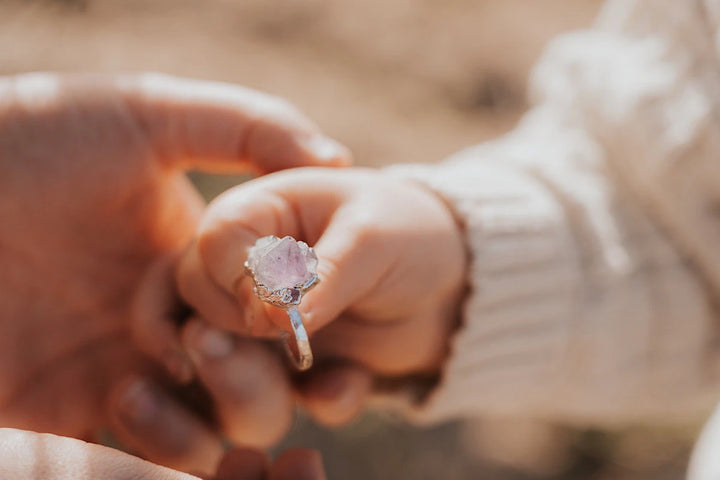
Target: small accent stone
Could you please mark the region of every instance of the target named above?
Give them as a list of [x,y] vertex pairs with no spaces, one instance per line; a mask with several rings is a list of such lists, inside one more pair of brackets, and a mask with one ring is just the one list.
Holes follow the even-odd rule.
[[290,304],[294,304],[299,302],[301,295],[300,289],[294,288],[288,288],[290,289],[285,289],[283,295],[282,299],[284,303]]
[[293,237],[287,236],[281,239],[274,236],[260,238],[253,247],[249,250],[247,264],[253,272],[256,283],[261,284],[271,291],[278,292],[284,289],[292,289],[285,293],[293,297],[299,297],[300,293],[298,289],[302,287],[317,275],[317,257],[306,243],[296,241]]

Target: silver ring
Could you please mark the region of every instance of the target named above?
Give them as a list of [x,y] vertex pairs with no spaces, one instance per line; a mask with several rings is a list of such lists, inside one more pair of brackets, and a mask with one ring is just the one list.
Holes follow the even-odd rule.
[[[307,370],[312,366],[313,357],[307,333],[297,307],[300,303],[303,295],[320,282],[317,273],[317,257],[311,247],[288,236],[281,239],[275,236],[261,237],[248,252],[248,259],[245,263],[246,273],[252,277],[254,284],[254,293],[260,300],[285,310],[289,318],[294,338],[285,330],[279,331],[286,352],[298,370]],[[294,268],[283,272],[283,265],[293,264]],[[285,273],[293,280],[285,279]],[[298,267],[302,274],[298,277]],[[267,270],[273,270],[271,276]],[[280,268],[280,274],[276,271]]]

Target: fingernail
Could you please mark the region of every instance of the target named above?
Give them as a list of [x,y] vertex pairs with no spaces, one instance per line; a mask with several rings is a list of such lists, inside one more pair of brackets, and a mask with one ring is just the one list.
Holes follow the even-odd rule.
[[164,355],[163,362],[170,375],[177,381],[182,384],[187,384],[193,379],[193,368],[192,363],[185,353],[175,350],[171,350]]
[[231,334],[222,330],[209,326],[205,326],[199,334],[195,343],[199,352],[206,357],[219,359],[227,356],[233,351],[235,343]]
[[132,421],[138,423],[150,423],[156,416],[159,410],[160,402],[152,386],[145,379],[136,379],[126,387],[125,392],[121,395],[119,405],[120,410]]
[[350,163],[346,161],[350,158],[350,152],[346,147],[335,141],[323,135],[314,135],[304,141],[304,147],[318,159],[330,162],[334,160],[341,161],[344,163]]

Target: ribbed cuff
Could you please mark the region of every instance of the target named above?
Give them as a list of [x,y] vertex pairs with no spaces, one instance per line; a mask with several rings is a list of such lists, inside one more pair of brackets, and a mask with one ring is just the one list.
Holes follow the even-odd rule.
[[529,174],[494,162],[478,161],[438,166],[401,166],[388,169],[391,174],[422,182],[441,196],[454,211],[464,228],[471,259],[468,281],[470,292],[463,309],[463,323],[452,341],[451,352],[438,385],[423,401],[404,412],[418,421],[432,421],[484,414],[532,413],[551,400],[556,386],[561,380],[577,306],[579,282],[579,255],[563,211],[550,189]]

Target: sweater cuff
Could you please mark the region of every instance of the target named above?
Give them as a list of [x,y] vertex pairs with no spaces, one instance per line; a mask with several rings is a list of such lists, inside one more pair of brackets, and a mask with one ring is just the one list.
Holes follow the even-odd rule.
[[463,307],[463,322],[452,340],[450,353],[439,383],[420,403],[403,409],[405,414],[421,422],[485,414],[527,414],[552,401],[553,392],[560,383],[577,306],[579,277],[579,254],[563,210],[551,189],[527,171],[519,171],[497,162],[474,161],[455,166],[401,166],[388,169],[391,174],[421,182],[441,196],[454,212],[464,228],[471,263],[468,272],[469,295]]

